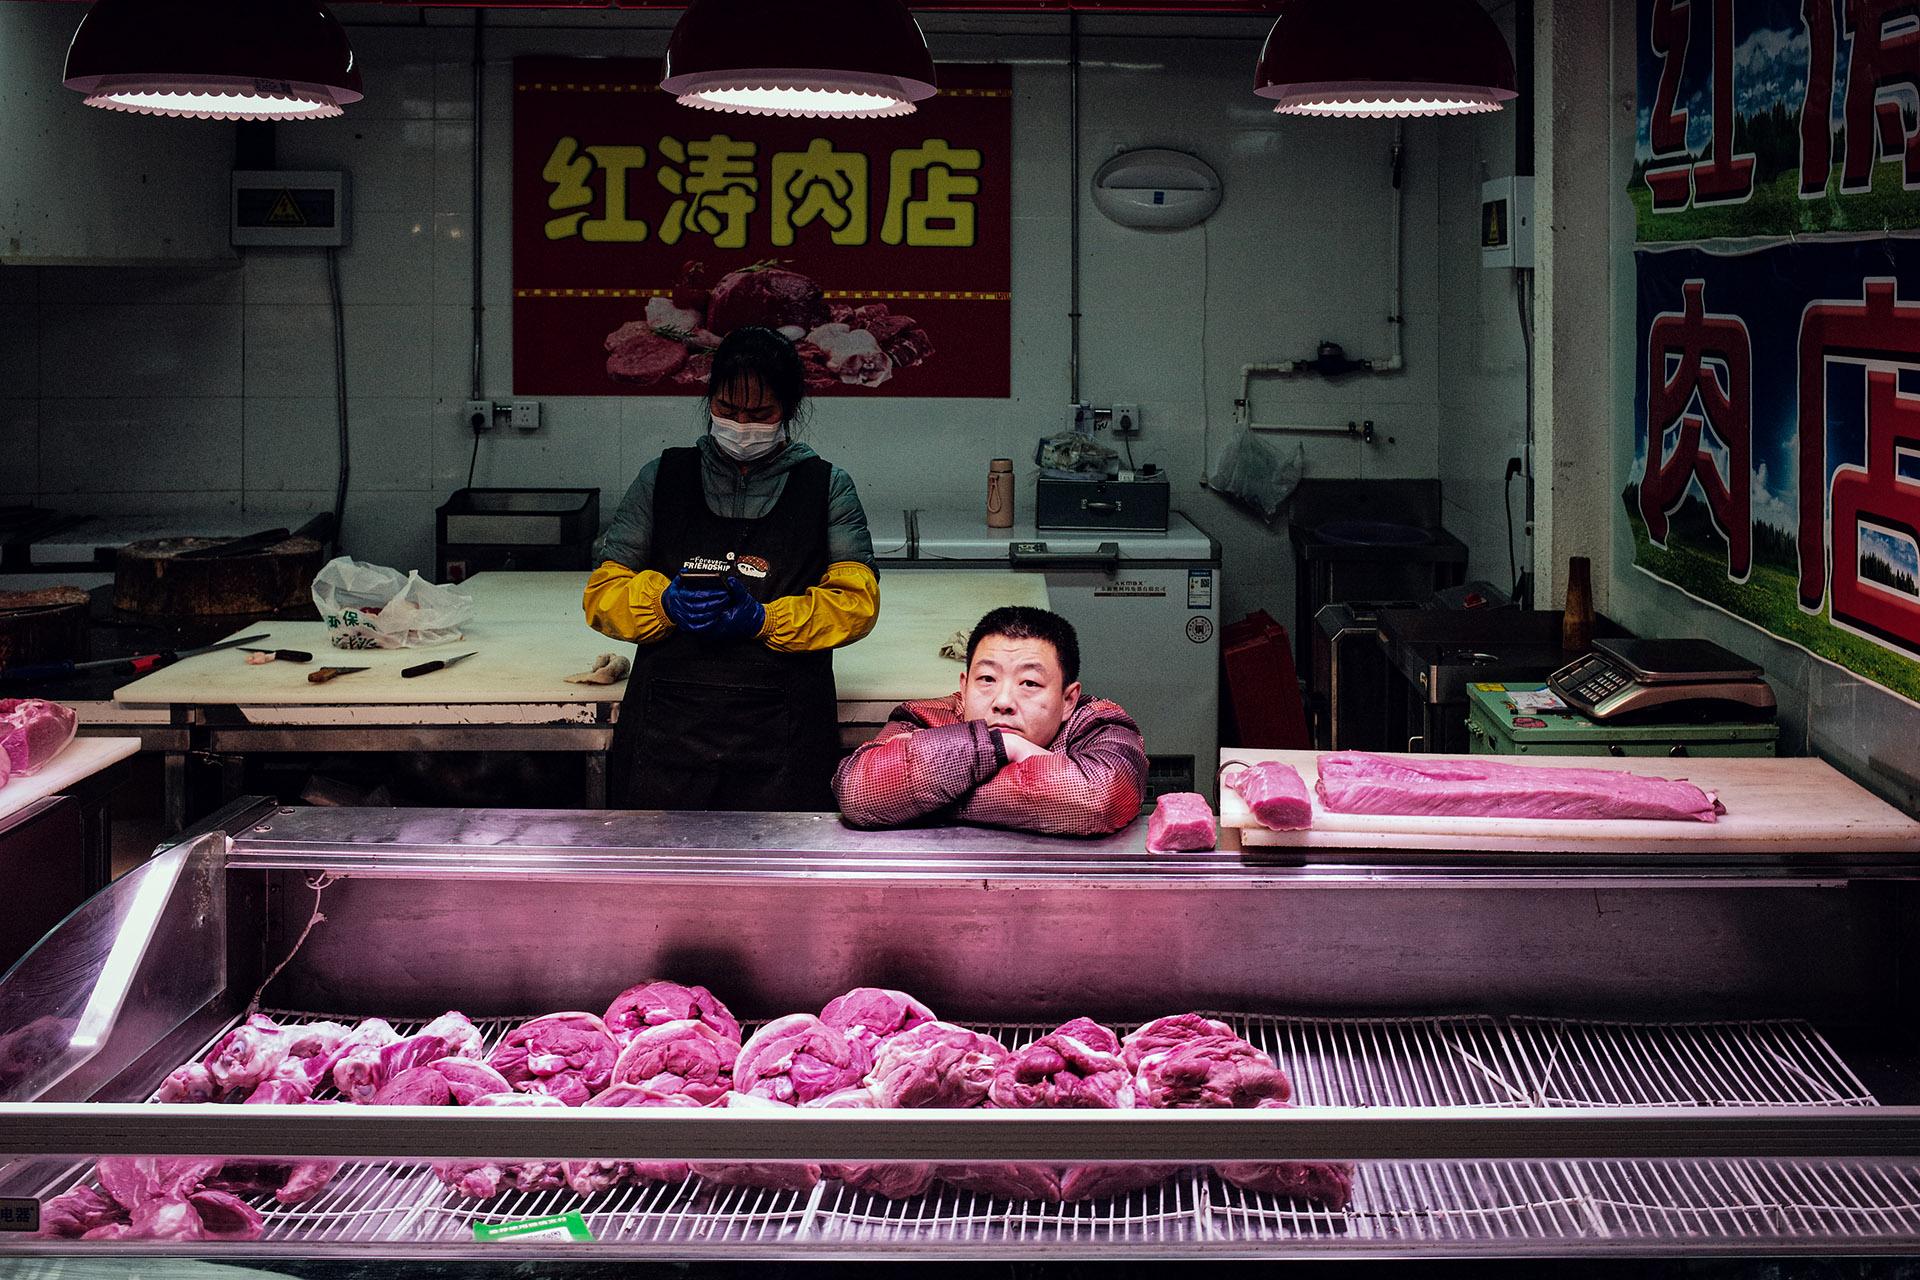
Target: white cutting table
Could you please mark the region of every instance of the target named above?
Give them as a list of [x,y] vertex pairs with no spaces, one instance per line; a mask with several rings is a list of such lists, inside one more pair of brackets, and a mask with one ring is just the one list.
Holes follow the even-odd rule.
[[[353,651],[330,649],[323,622],[268,622],[236,628],[229,636],[264,635],[253,647],[301,649],[315,654],[312,665],[275,662],[251,667],[232,649],[182,660],[117,690],[114,703],[125,708],[166,708],[173,722],[191,727],[194,749],[232,758],[252,752],[419,751],[584,752],[588,757],[588,805],[605,806],[605,755],[626,685],[574,685],[563,677],[590,668],[599,653],[633,654],[634,646],[604,638],[584,624],[581,599],[585,575],[565,572],[481,573],[468,581],[477,609],[461,641],[424,649]],[[861,740],[900,701],[945,695],[957,688],[961,665],[938,655],[939,646],[994,607],[1013,604],[1047,607],[1047,588],[1042,575],[984,571],[934,575],[892,574],[882,578],[880,620],[869,637],[834,654],[843,738]],[[439,672],[402,680],[400,668],[469,652],[476,655]],[[368,667],[317,686],[306,675],[321,665]],[[227,790],[240,789],[236,766]]]
[[[1684,779],[1716,794],[1728,811],[1713,823],[1670,821],[1560,821],[1525,819],[1404,817],[1336,813],[1324,809],[1314,789],[1320,752],[1229,749],[1221,751],[1221,763],[1276,760],[1296,767],[1306,784],[1315,809],[1310,829],[1274,832],[1259,825],[1235,791],[1221,787],[1221,826],[1237,829],[1242,849],[1250,856],[1286,856],[1288,852],[1381,849],[1589,854],[1920,854],[1920,825],[1817,758],[1693,758],[1527,757],[1524,767],[1601,769],[1631,775]],[[1465,759],[1519,763],[1506,757],[1418,756],[1419,760]]]
[[140,751],[140,739],[129,737],[79,737],[34,775],[12,777],[0,790],[0,827],[5,827],[7,819],[52,796],[71,796],[81,807],[83,837],[80,858],[87,893],[104,887],[111,876],[111,844],[108,800],[119,779],[120,764]]

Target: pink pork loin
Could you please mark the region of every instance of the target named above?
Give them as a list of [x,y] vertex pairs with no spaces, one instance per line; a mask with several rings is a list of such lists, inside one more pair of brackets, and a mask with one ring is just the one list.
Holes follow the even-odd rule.
[[882,1041],[894,1034],[935,1020],[936,1016],[929,1008],[913,997],[901,991],[871,987],[853,989],[829,1002],[819,1016],[822,1022],[843,1032],[850,1039],[859,1041],[870,1057]]
[[608,1085],[620,1049],[603,1021],[595,1014],[573,1011],[543,1015],[509,1032],[487,1062],[519,1091],[548,1094],[568,1105],[579,1106]]
[[1137,1071],[1144,1055],[1193,1039],[1216,1036],[1232,1037],[1236,1034],[1228,1024],[1193,1012],[1159,1018],[1143,1025],[1127,1036],[1122,1043],[1122,1057],[1130,1069]]
[[1317,789],[1324,807],[1337,812],[1402,816],[1485,817],[1587,821],[1612,820],[1654,820],[1712,822],[1725,810],[1714,795],[1682,780],[1638,776],[1608,769],[1535,767],[1478,760],[1452,760],[1346,752],[1321,756]]
[[768,1023],[743,1046],[732,1071],[735,1090],[789,1105],[798,1105],[862,1083],[873,1062],[865,1045],[809,1014],[791,1014]]
[[707,1023],[727,1039],[739,1044],[741,1036],[739,1023],[723,1003],[706,988],[653,979],[622,992],[608,1008],[603,1022],[623,1047],[636,1034],[648,1027],[687,1020]]
[[1150,852],[1202,851],[1215,849],[1217,840],[1216,816],[1205,797],[1197,793],[1168,793],[1159,797],[1149,822],[1147,847]]
[[617,1058],[611,1077],[612,1083],[636,1085],[658,1094],[685,1095],[698,1104],[707,1105],[721,1100],[732,1089],[733,1071],[742,1047],[711,1022],[686,1019],[644,1027],[633,1034]]
[[1226,784],[1238,793],[1261,825],[1272,830],[1298,830],[1310,827],[1312,822],[1312,805],[1304,781],[1291,765],[1270,761],[1248,765],[1223,779]]

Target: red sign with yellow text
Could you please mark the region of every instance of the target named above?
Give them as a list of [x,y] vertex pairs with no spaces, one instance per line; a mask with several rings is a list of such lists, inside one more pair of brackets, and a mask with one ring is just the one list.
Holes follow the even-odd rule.
[[659,88],[656,59],[516,59],[514,130],[514,393],[521,395],[685,395],[704,390],[713,348],[732,329],[755,323],[782,330],[797,343],[813,393],[864,396],[1008,397],[1010,390],[1011,73],[1002,66],[942,65],[939,95],[908,116],[877,120],[774,118],[683,108]]

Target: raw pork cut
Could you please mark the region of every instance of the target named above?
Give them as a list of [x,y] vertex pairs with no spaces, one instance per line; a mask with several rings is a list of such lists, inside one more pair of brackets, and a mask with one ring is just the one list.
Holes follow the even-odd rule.
[[257,1014],[226,1034],[207,1055],[204,1064],[214,1084],[222,1090],[251,1089],[272,1076],[285,1060],[293,1040],[292,1034],[267,1016]]
[[840,1030],[850,1038],[861,1042],[871,1056],[881,1042],[888,1036],[935,1020],[936,1015],[926,1006],[902,991],[871,987],[859,987],[851,990],[829,1002],[820,1014],[821,1021]]
[[1147,847],[1150,852],[1201,851],[1215,849],[1217,838],[1215,814],[1204,796],[1197,793],[1168,793],[1160,796],[1149,822]]
[[1188,1013],[1163,1017],[1144,1024],[1123,1039],[1122,1056],[1129,1068],[1137,1071],[1141,1060],[1145,1054],[1192,1039],[1214,1036],[1232,1037],[1236,1034],[1228,1024],[1196,1013]]
[[775,265],[770,260],[727,273],[713,286],[707,305],[707,325],[712,331],[723,336],[742,326],[754,325],[777,329],[791,325],[809,330],[828,321],[830,313],[821,286],[803,274]]
[[465,1015],[457,1011],[448,1011],[422,1028],[420,1035],[437,1035],[445,1041],[447,1048],[444,1057],[483,1060],[485,1055],[483,1035]]
[[8,757],[13,775],[27,776],[36,773],[71,743],[77,732],[77,714],[61,704],[38,699],[0,699],[0,751]]
[[[537,1192],[555,1190],[563,1185],[563,1163],[556,1161],[500,1161],[442,1160],[434,1162],[433,1168],[440,1180],[457,1194],[474,1199],[490,1199],[506,1191]],[[547,1094],[516,1092],[479,1097],[471,1105],[478,1107],[565,1106],[560,1100]]]
[[[696,1163],[689,1164],[690,1172],[715,1185],[798,1192],[810,1191],[820,1181],[821,1171],[818,1165],[789,1162],[744,1163]],[[720,1105],[733,1110],[766,1111],[787,1107],[785,1103],[735,1092],[728,1095]]]
[[1010,1051],[994,1038],[948,1023],[933,1020],[891,1036],[879,1046],[868,1081],[877,1105],[884,1107],[970,1107],[982,1104],[998,1068],[1011,1057]]
[[103,1192],[93,1186],[80,1186],[44,1202],[41,1208],[40,1236],[78,1238],[90,1231],[120,1221],[121,1207]]
[[[371,1018],[362,1022],[337,1042],[327,1066],[333,1082],[343,1096],[355,1101],[352,1091],[356,1085],[367,1082],[378,1072],[380,1052],[385,1047],[399,1041],[400,1037],[390,1024],[380,1018]],[[376,1083],[369,1083],[365,1089],[361,1102],[378,1087]]]
[[1247,1108],[1270,1100],[1285,1101],[1292,1095],[1292,1084],[1267,1054],[1235,1035],[1191,1038],[1144,1054],[1137,1069],[1137,1087],[1142,1105],[1158,1108]]
[[706,988],[655,979],[629,988],[614,999],[603,1019],[609,1030],[624,1047],[636,1033],[648,1027],[686,1020],[702,1021],[737,1044],[741,1039],[739,1023],[724,1004]]
[[552,1095],[568,1105],[580,1105],[607,1085],[620,1049],[603,1021],[595,1014],[572,1011],[544,1015],[509,1032],[488,1062],[519,1090]]
[[1611,769],[1534,767],[1479,760],[1440,760],[1414,756],[1393,757],[1350,752],[1321,756],[1317,788],[1324,807],[1339,812],[1405,816],[1490,817],[1555,820],[1658,820],[1712,822],[1725,810],[1715,796],[1683,780],[1639,776]]
[[[562,1170],[567,1183],[578,1195],[591,1196],[623,1183],[680,1182],[688,1176],[688,1166],[683,1162],[588,1161],[566,1163]],[[614,1083],[585,1103],[585,1107],[620,1107],[699,1106],[694,1100],[683,1095],[660,1095],[637,1085]]]
[[1273,830],[1295,830],[1308,828],[1312,822],[1312,806],[1304,781],[1291,765],[1269,761],[1247,766],[1224,779],[1226,785],[1238,793],[1261,825]]
[[973,1163],[961,1165],[940,1165],[935,1168],[935,1178],[960,1190],[995,1198],[1018,1201],[1031,1200],[1053,1201],[1062,1198],[1059,1174],[1047,1165]]
[[427,1065],[442,1076],[456,1105],[470,1105],[482,1096],[512,1092],[512,1086],[504,1077],[483,1062],[463,1057],[448,1057]]
[[[855,1190],[891,1199],[906,1199],[926,1193],[934,1179],[933,1165],[905,1162],[886,1162],[875,1164],[826,1165],[822,1167],[823,1176],[837,1180]],[[873,1093],[866,1088],[842,1090],[804,1105],[814,1108],[870,1109],[876,1105]]]
[[742,1047],[733,1072],[735,1090],[793,1106],[860,1084],[873,1063],[865,1046],[809,1014],[793,1014],[769,1022]]
[[998,1067],[988,1093],[993,1105],[1005,1108],[1053,1107],[1126,1109],[1135,1105],[1132,1074],[1119,1054],[1119,1040],[1110,1030],[1088,1019],[1075,1019],[1018,1051]]
[[431,1066],[418,1066],[399,1072],[383,1084],[369,1099],[369,1105],[443,1106],[452,1104],[452,1093],[446,1077]]
[[335,1063],[333,1070],[333,1081],[349,1102],[367,1103],[389,1079],[411,1068],[424,1065],[447,1055],[448,1047],[444,1037],[420,1033],[373,1048],[369,1046],[355,1050]]
[[351,1032],[351,1028],[336,1022],[321,1021],[285,1027],[289,1034],[288,1056],[293,1058],[329,1060],[336,1052],[340,1044]]
[[[1354,1172],[1353,1164],[1338,1162],[1234,1162],[1216,1166],[1216,1172],[1228,1183],[1247,1191],[1306,1201],[1336,1211],[1343,1210],[1350,1204]],[[1268,1101],[1260,1104],[1260,1109],[1290,1107],[1290,1102]]]
[[606,361],[607,375],[614,380],[649,385],[671,376],[685,364],[688,358],[688,349],[683,343],[654,333],[646,325],[629,324],[609,335],[606,341],[610,352]]
[[613,1082],[637,1085],[659,1094],[684,1094],[703,1106],[720,1100],[731,1090],[734,1066],[741,1047],[710,1022],[687,1019],[644,1028],[633,1035],[615,1063],[611,1078]]
[[1179,1174],[1184,1166],[1173,1165],[1100,1164],[1068,1167],[1061,1180],[1060,1199],[1071,1202],[1117,1197],[1152,1188]]
[[156,1093],[154,1100],[163,1103],[208,1103],[222,1100],[227,1092],[219,1087],[204,1064],[197,1062],[183,1065],[169,1075]]

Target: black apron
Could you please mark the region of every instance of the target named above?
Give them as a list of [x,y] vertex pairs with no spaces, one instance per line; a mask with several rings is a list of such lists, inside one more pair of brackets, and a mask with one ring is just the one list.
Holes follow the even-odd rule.
[[[837,703],[830,652],[779,653],[754,637],[725,641],[675,630],[659,643],[639,647],[611,747],[611,799],[617,808],[689,810],[824,810],[832,807],[830,784],[838,753]],[[762,605],[782,596],[800,595],[817,584],[826,571],[830,463],[812,458],[790,470],[775,506],[758,520],[715,516],[707,504],[697,447],[664,451],[654,487],[651,549],[645,567],[671,578],[684,569],[732,573]]]

